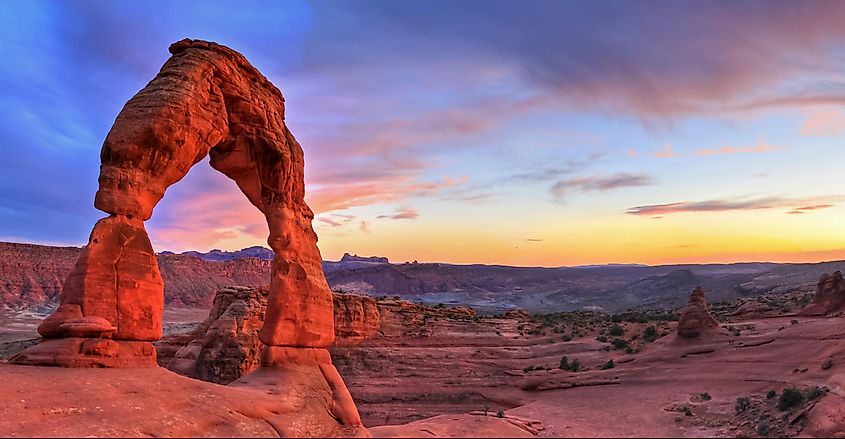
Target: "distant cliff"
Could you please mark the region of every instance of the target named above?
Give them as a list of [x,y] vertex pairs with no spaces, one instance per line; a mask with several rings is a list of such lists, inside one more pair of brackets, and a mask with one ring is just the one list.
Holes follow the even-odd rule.
[[[0,305],[15,308],[30,308],[57,304],[64,280],[73,267],[81,251],[79,247],[58,247],[0,242]],[[215,292],[222,287],[232,285],[259,286],[269,284],[270,262],[265,260],[248,258],[211,262],[193,256],[165,253],[158,255],[159,266],[165,283],[165,303],[172,306],[191,307],[210,307]]]

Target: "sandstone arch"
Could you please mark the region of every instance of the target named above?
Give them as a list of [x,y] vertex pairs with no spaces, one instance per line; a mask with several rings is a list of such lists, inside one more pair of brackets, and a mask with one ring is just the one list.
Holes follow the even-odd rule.
[[14,363],[74,367],[155,367],[155,352],[151,343],[162,336],[163,285],[154,253],[144,225],[168,187],[182,179],[193,165],[209,155],[211,166],[234,180],[246,197],[266,216],[270,232],[268,243],[275,253],[267,314],[259,337],[267,347],[261,363],[266,368],[297,368],[296,377],[284,379],[286,384],[316,373],[324,380],[316,386],[334,403],[332,411],[344,423],[360,423],[353,403],[325,348],[334,341],[332,297],[321,268],[321,259],[312,225],[313,214],[304,201],[304,161],[302,149],[284,123],[284,99],[280,91],[240,54],[216,43],[185,39],[170,46],[172,55],[155,78],[125,104],[104,142],[95,207],[110,215],[95,223],[89,242],[64,285],[59,308],[38,327],[45,341],[13,358]]

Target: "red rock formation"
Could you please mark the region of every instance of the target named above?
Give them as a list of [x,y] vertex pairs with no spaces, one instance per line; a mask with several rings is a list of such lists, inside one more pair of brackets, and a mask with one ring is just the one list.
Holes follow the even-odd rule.
[[[72,271],[84,249],[76,247],[56,247],[0,242],[0,298],[0,307],[21,308],[43,308],[58,303],[63,282]],[[214,293],[223,287],[238,285],[258,287],[270,284],[271,261],[249,258],[220,261],[206,261],[190,255],[168,254],[158,254],[157,258],[160,273],[164,282],[164,306],[210,308],[214,299]]]
[[258,332],[264,321],[267,305],[267,290],[262,288],[232,287],[222,289],[216,294],[213,306],[206,320],[194,331],[188,344],[176,352],[172,360],[163,365],[179,374],[219,384],[229,384],[259,367],[260,353],[264,346],[258,338]]
[[704,291],[700,286],[691,293],[687,307],[683,310],[678,324],[677,331],[678,336],[685,339],[689,339],[698,337],[703,333],[710,331],[718,331],[720,327],[719,323],[710,315],[704,295]]
[[[260,353],[264,346],[259,337],[259,330],[262,326],[266,313],[268,292],[266,288],[241,287],[226,287],[216,293],[213,306],[207,318],[191,334],[167,336],[156,346],[160,356],[159,364],[179,374],[216,383],[227,384],[255,370],[261,363]],[[360,295],[334,293],[335,330],[338,341],[345,345],[355,344],[376,335],[380,328],[379,310],[375,299]]]
[[336,337],[346,342],[356,342],[372,337],[378,333],[380,326],[380,316],[377,301],[373,297],[351,294],[334,294],[334,312]]
[[831,274],[826,274],[822,275],[817,285],[816,292],[811,303],[800,312],[801,315],[827,315],[839,313],[845,311],[845,283],[841,271],[837,271]]
[[[325,348],[334,342],[334,322],[332,297],[321,268],[321,259],[312,225],[313,214],[304,201],[304,161],[302,149],[284,123],[284,101],[281,92],[237,52],[214,43],[184,39],[170,46],[171,56],[157,76],[124,105],[102,147],[100,176],[94,206],[110,215],[96,223],[87,246],[64,285],[59,309],[42,323],[38,332],[51,339],[12,358],[15,363],[66,366],[156,366],[155,353],[149,341],[160,339],[163,304],[163,283],[144,224],[169,186],[182,179],[193,165],[209,155],[211,166],[233,180],[249,200],[265,215],[269,228],[268,244],[275,253],[272,263],[268,306],[259,338],[267,347],[257,374],[275,377],[280,384],[300,383],[319,390],[302,394],[312,409],[305,414],[326,425],[361,426],[359,415]],[[112,334],[104,331],[100,337],[78,338],[66,329],[66,323],[82,317],[99,317],[114,325],[114,341],[104,337]],[[331,413],[326,413],[314,398],[330,401]]]

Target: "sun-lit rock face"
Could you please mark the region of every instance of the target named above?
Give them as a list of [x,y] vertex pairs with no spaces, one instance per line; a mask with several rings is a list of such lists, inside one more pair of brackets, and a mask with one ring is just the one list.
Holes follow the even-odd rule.
[[719,330],[719,323],[712,316],[709,312],[703,289],[698,286],[690,295],[688,304],[682,312],[677,329],[677,333],[679,337],[687,339],[696,338],[705,332]]
[[822,275],[817,285],[816,292],[811,303],[801,311],[801,315],[827,315],[845,312],[845,283],[841,271],[837,271],[831,274],[826,274]]
[[269,228],[268,242],[274,253],[266,314],[258,336],[267,347],[259,371],[264,374],[275,374],[292,381],[321,381],[313,383],[333,405],[326,419],[345,425],[361,425],[356,409],[325,348],[334,342],[333,298],[324,276],[316,236],[311,223],[314,215],[304,201],[304,159],[303,150],[284,123],[284,96],[239,53],[214,43],[185,39],[170,46],[171,57],[151,82],[125,104],[102,145],[99,186],[93,205],[110,215],[95,224],[88,244],[64,284],[59,308],[40,325],[39,332],[48,340],[12,358],[14,363],[74,367],[156,367],[155,351],[151,343],[162,335],[163,281],[144,225],[168,187],[182,179],[193,165],[209,155],[211,166],[235,181],[248,200],[265,215]]

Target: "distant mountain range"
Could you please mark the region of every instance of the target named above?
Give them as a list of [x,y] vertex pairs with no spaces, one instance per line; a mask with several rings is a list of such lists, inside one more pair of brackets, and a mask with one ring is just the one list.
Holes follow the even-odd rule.
[[[338,261],[323,261],[323,268],[331,289],[380,296],[396,296],[429,304],[469,305],[483,312],[498,312],[514,308],[522,308],[534,312],[553,312],[582,309],[617,311],[638,307],[673,309],[684,305],[691,290],[698,286],[704,287],[709,301],[724,301],[761,294],[812,290],[822,274],[845,269],[845,261],[803,264],[754,263],[646,266],[634,264],[619,264],[550,268],[471,264],[467,265],[436,263],[392,263],[386,258],[351,255],[347,253]],[[159,265],[165,281],[165,301],[169,306],[190,307],[208,307],[218,287],[233,285],[258,286],[269,284],[271,250],[257,246],[231,252],[218,250],[208,252],[158,253]],[[0,242],[0,305],[17,308],[48,307],[57,303],[62,282],[71,269],[81,249],[76,247],[55,247]]]

